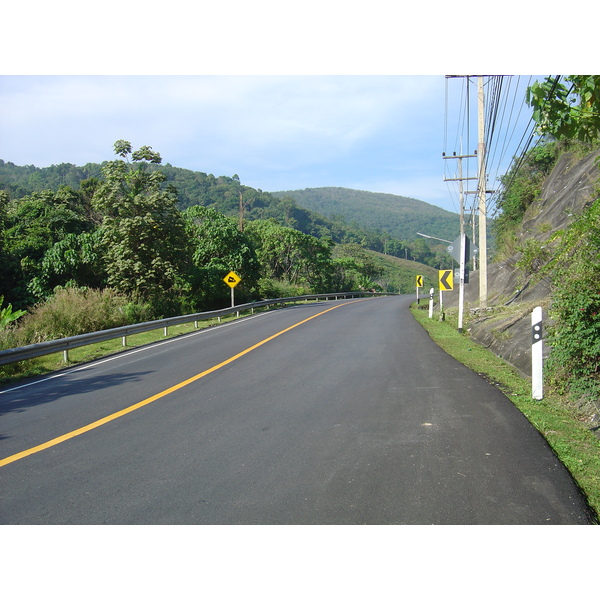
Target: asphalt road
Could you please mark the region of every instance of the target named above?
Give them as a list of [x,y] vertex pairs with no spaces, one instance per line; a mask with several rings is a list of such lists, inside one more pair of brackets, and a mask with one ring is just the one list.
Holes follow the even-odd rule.
[[576,485],[540,435],[502,393],[439,349],[407,310],[412,297],[393,297],[300,305],[247,318],[86,365],[24,387],[0,390],[0,524],[587,524],[591,517]]

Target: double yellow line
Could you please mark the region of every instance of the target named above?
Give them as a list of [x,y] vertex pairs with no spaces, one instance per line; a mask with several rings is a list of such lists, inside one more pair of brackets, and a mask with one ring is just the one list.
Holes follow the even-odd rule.
[[135,411],[156,401],[182,388],[231,363],[261,346],[285,333],[309,321],[336,309],[363,300],[356,300],[337,305],[305,319],[265,339],[220,363],[192,377],[120,411],[111,414],[103,418],[44,443],[0,460],[0,468],[9,464],[62,443],[108,423]]

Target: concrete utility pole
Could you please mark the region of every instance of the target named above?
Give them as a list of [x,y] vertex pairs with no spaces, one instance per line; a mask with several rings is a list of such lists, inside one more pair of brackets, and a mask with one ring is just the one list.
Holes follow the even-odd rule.
[[479,174],[478,188],[479,200],[479,262],[480,266],[479,283],[480,308],[487,308],[487,214],[486,189],[487,185],[486,181],[485,160],[484,99],[483,76],[478,76],[478,152]]
[[[486,194],[493,190],[487,190],[487,179],[485,169],[485,116],[484,93],[484,76],[477,76],[478,80],[478,148],[477,152],[478,160],[478,185],[477,192],[479,199],[478,207],[479,217],[479,254],[478,258],[479,266],[479,295],[480,307],[484,308],[487,307],[487,205]],[[463,77],[467,77],[467,86],[470,76],[466,75],[447,75],[446,78]]]
[[463,178],[462,173],[462,158],[473,158],[478,155],[472,155],[448,156],[443,155],[444,159],[458,159],[458,178],[446,179],[443,181],[459,181],[460,221],[460,233],[459,288],[459,303],[458,326],[458,331],[462,333],[463,329],[464,301],[465,270],[466,256],[466,237],[464,229],[464,204],[463,181],[471,179],[479,179],[476,177],[469,177]]

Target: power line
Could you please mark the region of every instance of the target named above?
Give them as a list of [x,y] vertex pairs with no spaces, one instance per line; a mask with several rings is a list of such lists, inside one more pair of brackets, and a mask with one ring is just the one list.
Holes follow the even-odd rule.
[[[533,118],[531,118],[527,127],[522,137],[512,162],[507,172],[511,174],[510,179],[502,185],[502,189],[507,189],[511,186],[519,172],[524,162],[534,137],[535,137],[535,130]],[[553,96],[555,90],[560,82],[561,76],[557,75],[554,79],[552,87],[543,102],[542,107],[542,111],[547,100]],[[527,141],[521,150],[519,150],[526,136],[528,136]],[[541,142],[542,138],[540,137],[532,149],[536,147]]]

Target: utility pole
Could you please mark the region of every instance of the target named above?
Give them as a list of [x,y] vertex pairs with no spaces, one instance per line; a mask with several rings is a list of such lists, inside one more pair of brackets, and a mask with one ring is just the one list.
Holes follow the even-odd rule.
[[478,189],[479,199],[479,262],[480,266],[479,283],[480,308],[487,308],[487,206],[486,197],[487,189],[485,166],[485,143],[484,120],[485,116],[484,107],[484,97],[483,76],[478,76],[478,151],[479,173]]
[[[479,199],[479,254],[478,258],[479,266],[479,299],[481,308],[487,308],[487,205],[486,194],[492,190],[487,190],[487,179],[485,169],[485,135],[484,76],[479,75],[478,77],[478,149],[477,153],[478,159],[478,185],[477,192]],[[461,77],[466,77],[468,82],[471,76],[451,75],[446,78]]]
[[471,177],[463,178],[462,173],[462,162],[463,158],[474,158],[478,155],[461,155],[457,156],[455,152],[453,156],[448,156],[443,155],[444,159],[458,159],[458,178],[446,179],[444,181],[459,181],[460,223],[460,234],[459,289],[459,303],[458,326],[458,331],[462,333],[463,329],[464,301],[465,270],[466,256],[466,235],[464,229],[464,204],[463,181],[471,179],[477,179],[477,177]]

